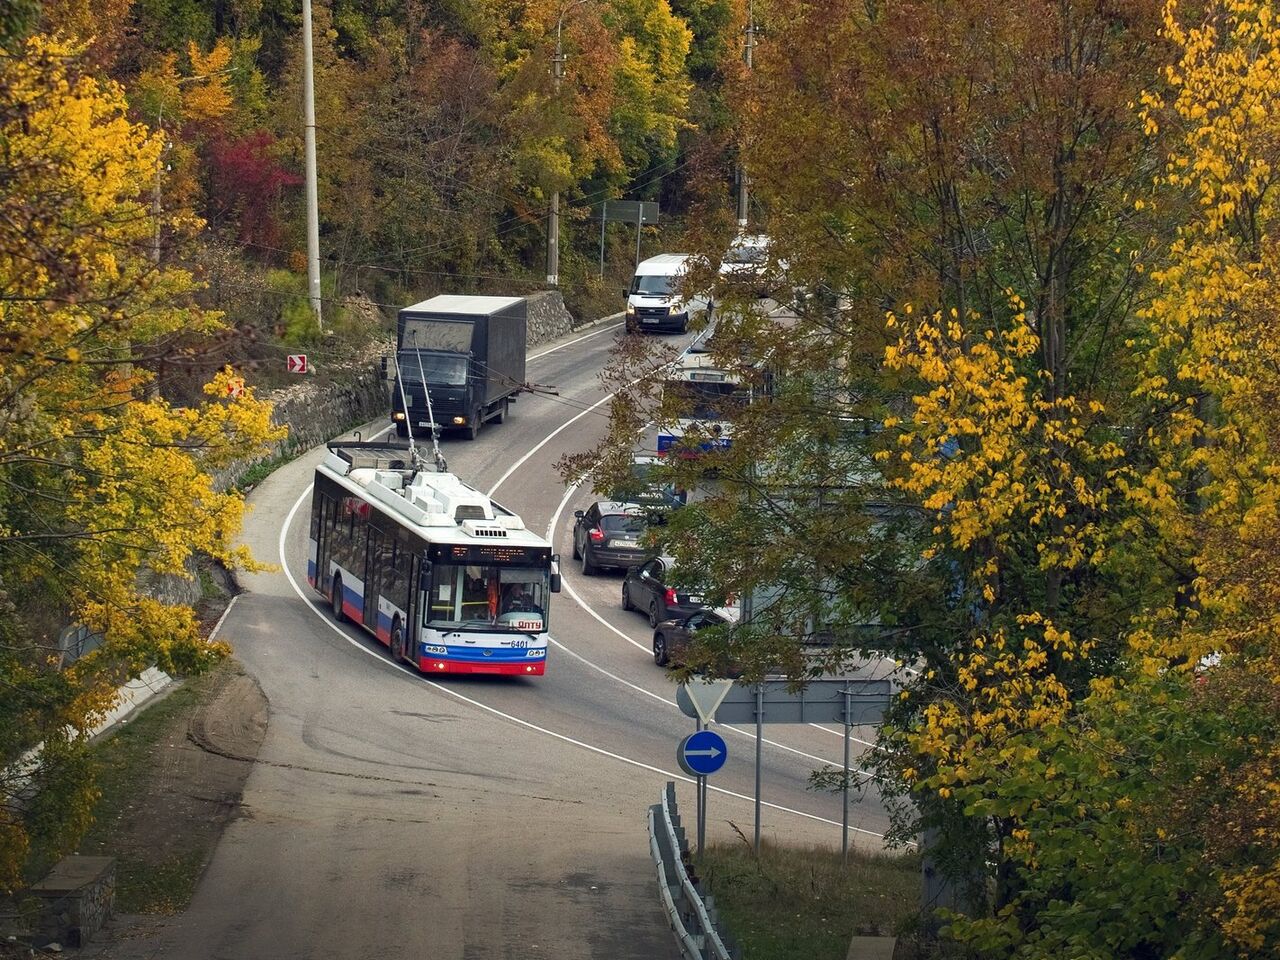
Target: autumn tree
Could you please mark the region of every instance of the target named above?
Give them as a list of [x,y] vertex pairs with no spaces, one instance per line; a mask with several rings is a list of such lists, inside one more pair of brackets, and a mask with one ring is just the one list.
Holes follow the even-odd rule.
[[[85,72],[80,49],[64,41],[35,36],[16,54],[0,54],[0,273],[0,603],[0,677],[5,687],[0,709],[0,887],[17,886],[33,838],[47,853],[67,850],[85,828],[95,796],[83,736],[112,703],[118,685],[153,664],[179,674],[200,670],[224,652],[202,641],[192,611],[151,598],[143,582],[154,575],[191,576],[187,566],[197,551],[242,568],[253,561],[235,542],[244,507],[241,496],[215,488],[209,472],[257,452],[281,433],[270,424],[270,408],[248,394],[228,403],[230,372],[211,380],[204,404],[180,409],[151,394],[144,363],[149,347],[180,329],[213,330],[220,319],[196,306],[191,271],[151,257],[155,225],[141,197],[154,179],[162,139],[129,118],[122,88]],[[56,638],[59,627],[74,621],[102,636],[98,650],[62,669]],[[167,212],[163,227],[177,235],[198,229],[200,222],[181,210]],[[40,760],[33,770],[14,761],[41,745]]]

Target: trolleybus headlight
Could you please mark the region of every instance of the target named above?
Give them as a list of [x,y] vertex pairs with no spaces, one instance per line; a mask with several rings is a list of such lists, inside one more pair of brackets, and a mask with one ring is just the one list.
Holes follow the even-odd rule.
[[424,644],[424,653],[429,656],[444,656],[448,654],[447,647],[440,645],[430,645]]
[[528,649],[526,652],[527,657],[533,658],[545,656],[546,651],[543,649]]

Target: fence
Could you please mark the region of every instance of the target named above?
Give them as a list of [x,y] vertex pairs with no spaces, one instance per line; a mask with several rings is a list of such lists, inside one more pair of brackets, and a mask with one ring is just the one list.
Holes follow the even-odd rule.
[[685,832],[680,823],[673,782],[667,782],[660,802],[648,809],[648,824],[651,854],[655,862],[660,896],[683,960],[741,960],[741,951],[732,945],[726,945],[726,936],[718,929],[716,908],[712,897],[702,895],[689,875],[686,863],[688,852]]

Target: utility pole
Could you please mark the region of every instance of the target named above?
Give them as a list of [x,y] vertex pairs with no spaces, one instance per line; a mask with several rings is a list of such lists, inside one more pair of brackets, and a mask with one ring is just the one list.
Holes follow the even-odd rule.
[[[553,287],[558,286],[559,234],[559,190],[555,189],[551,196],[548,220],[546,268],[546,282]],[[586,2],[586,0],[574,0],[561,6],[556,27],[556,42],[553,60],[554,96],[558,102],[565,59],[562,49],[562,29],[564,19],[569,10]]]
[[[748,184],[746,171],[741,158],[742,145],[740,144],[740,151],[737,168],[738,190],[737,220],[740,232],[745,232],[748,222]],[[753,3],[748,0],[748,17],[745,29],[746,40],[744,50],[744,61],[748,71],[752,70],[756,30],[754,22]]]
[[305,171],[309,294],[318,329],[322,327],[320,266],[319,256],[317,175],[316,164],[314,88],[311,0],[303,0],[304,103]]

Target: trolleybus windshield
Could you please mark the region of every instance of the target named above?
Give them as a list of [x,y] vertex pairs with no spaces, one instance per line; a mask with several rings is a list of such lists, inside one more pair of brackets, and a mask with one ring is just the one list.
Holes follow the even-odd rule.
[[547,567],[471,564],[438,564],[432,567],[430,598],[425,613],[426,625],[438,630],[443,629],[527,632],[544,632],[548,626],[548,599],[550,592],[550,572]]

